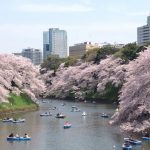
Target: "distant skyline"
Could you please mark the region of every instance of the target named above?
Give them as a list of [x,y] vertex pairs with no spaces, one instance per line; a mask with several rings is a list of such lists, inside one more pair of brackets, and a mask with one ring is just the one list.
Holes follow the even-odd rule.
[[43,31],[45,31],[49,28],[59,28],[67,31],[68,39],[68,46],[87,41],[95,42],[100,43],[104,42],[115,43],[113,42],[122,43],[135,42],[137,39],[137,27],[146,24],[146,19],[150,12],[150,0],[144,0],[140,1],[136,0],[110,0],[112,1],[104,0],[51,0],[12,0],[14,1],[6,0],[0,0],[0,53],[4,53],[21,52],[22,49],[29,47],[43,49]]

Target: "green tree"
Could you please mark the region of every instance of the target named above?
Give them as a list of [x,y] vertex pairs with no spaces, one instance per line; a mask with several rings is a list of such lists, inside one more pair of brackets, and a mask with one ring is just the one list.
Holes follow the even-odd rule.
[[67,67],[70,66],[74,66],[77,62],[80,57],[76,56],[72,57],[74,56],[70,56],[64,59],[65,65],[63,66]]
[[46,68],[48,70],[54,70],[54,73],[56,71],[61,63],[64,62],[64,58],[58,58],[60,57],[55,55],[51,55],[45,60],[44,61],[41,65],[42,68]]
[[97,54],[95,58],[94,63],[99,63],[100,61],[101,60],[106,58],[108,56],[106,55],[111,55],[117,52],[118,50],[119,52],[119,49],[114,47],[108,46],[107,46],[100,48],[97,52]]
[[125,60],[126,64],[129,60],[132,60],[138,57],[138,53],[142,50],[145,50],[143,49],[144,47],[143,46],[139,46],[135,43],[131,43],[127,44],[122,48],[121,49],[119,52],[115,53],[115,56],[118,57],[119,57]]
[[80,58],[83,60],[87,62],[94,61],[96,57],[97,53],[97,51],[100,49],[96,48],[94,49],[89,50]]

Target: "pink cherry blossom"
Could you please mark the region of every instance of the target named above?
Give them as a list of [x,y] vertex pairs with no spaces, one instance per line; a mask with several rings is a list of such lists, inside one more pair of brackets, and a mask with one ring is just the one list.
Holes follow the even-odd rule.
[[36,97],[37,99],[39,95],[45,91],[45,86],[42,80],[40,77],[39,69],[34,66],[30,61],[30,60],[25,58],[12,55],[8,55],[2,54],[0,56],[0,102],[8,102],[7,98],[11,92],[18,94],[22,93],[26,93],[29,96],[34,100],[36,100]]

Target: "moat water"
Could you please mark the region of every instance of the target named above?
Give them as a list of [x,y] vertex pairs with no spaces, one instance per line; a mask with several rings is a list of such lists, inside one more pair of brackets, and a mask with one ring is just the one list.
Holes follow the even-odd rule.
[[[54,100],[52,101],[47,99],[45,103],[40,103],[40,110],[38,111],[21,114],[14,117],[19,117],[27,119],[25,123],[20,123],[16,124],[12,123],[6,123],[0,122],[0,150],[114,150],[114,145],[116,150],[122,150],[122,146],[124,135],[120,132],[119,127],[115,126],[110,126],[108,122],[109,122],[109,118],[102,118],[100,114],[104,112],[111,116],[115,110],[115,106],[107,104],[100,104],[69,102],[65,102],[66,106],[62,106],[62,101]],[[32,140],[30,141],[19,141],[9,142],[5,139],[12,131],[15,135],[17,133],[22,136],[27,133],[31,136]],[[143,142],[142,146],[133,146],[133,150],[150,150],[150,142]],[[61,119],[55,118],[55,114],[63,112],[67,116],[65,119]],[[64,129],[63,126],[65,121],[69,121],[72,125],[72,127],[68,129]],[[71,112],[71,106],[77,106],[82,112]],[[46,112],[50,111],[53,116],[41,117],[40,114]],[[83,111],[87,112],[87,116],[84,117],[81,115]],[[58,108],[55,110],[49,109],[54,107]]]

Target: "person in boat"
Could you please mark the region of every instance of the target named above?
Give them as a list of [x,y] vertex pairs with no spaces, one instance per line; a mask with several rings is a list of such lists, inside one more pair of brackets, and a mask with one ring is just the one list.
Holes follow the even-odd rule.
[[12,133],[8,136],[10,137],[14,137],[14,134]]
[[5,118],[2,120],[9,120],[11,118]]
[[29,138],[28,134],[26,133],[25,132],[24,138]]
[[150,133],[149,135],[147,131],[145,134],[146,135],[144,136],[149,138],[150,137]]
[[66,120],[65,125],[69,124],[68,120],[67,122]]
[[130,145],[129,141],[125,141],[124,145],[127,147],[131,146]]
[[62,102],[62,106],[65,106],[67,104],[63,103]]
[[132,138],[129,138],[129,141],[136,141]]
[[57,113],[57,117],[60,116],[60,113]]
[[130,141],[134,141],[133,136],[134,135],[130,135],[129,138]]
[[17,134],[14,136],[17,138],[19,138],[19,135]]

